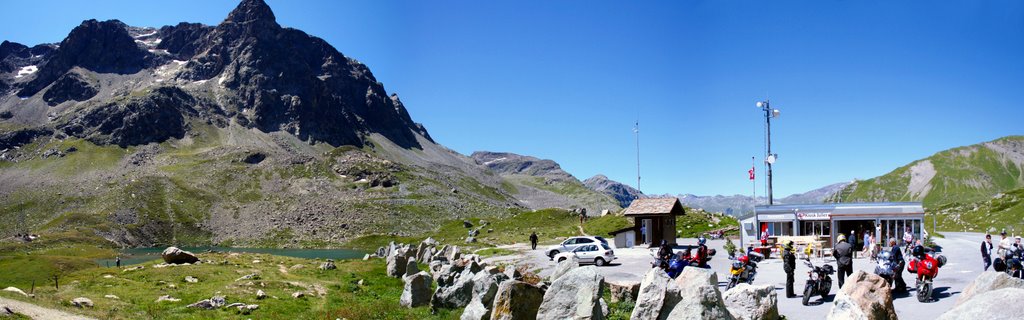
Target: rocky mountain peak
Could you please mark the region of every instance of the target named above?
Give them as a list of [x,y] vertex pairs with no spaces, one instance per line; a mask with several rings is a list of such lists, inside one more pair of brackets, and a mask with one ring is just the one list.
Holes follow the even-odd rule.
[[247,23],[270,24],[277,26],[275,15],[270,7],[262,0],[242,0],[239,4],[228,16],[224,22],[241,23]]
[[583,181],[583,184],[590,189],[613,197],[623,207],[628,207],[634,199],[643,197],[643,193],[640,191],[630,186],[608,178],[608,177],[602,174],[598,174]]
[[55,55],[39,68],[38,76],[26,85],[17,95],[22,96],[31,96],[40,91],[76,66],[93,71],[103,73],[115,73],[128,74],[137,72],[145,67],[147,53],[138,47],[129,33],[125,24],[117,20],[99,21],[93,19],[84,21],[70,32],[53,54]]

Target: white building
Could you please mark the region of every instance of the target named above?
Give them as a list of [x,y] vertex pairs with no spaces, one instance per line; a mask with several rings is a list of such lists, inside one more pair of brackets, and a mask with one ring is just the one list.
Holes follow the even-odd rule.
[[[849,237],[852,230],[857,237],[856,243],[862,245],[864,232],[873,232],[878,243],[886,243],[891,237],[901,241],[906,228],[910,227],[915,239],[921,239],[923,233],[922,224],[925,213],[922,204],[918,202],[893,202],[889,203],[848,203],[756,206],[754,215],[741,220],[741,233],[742,243],[746,246],[758,243],[760,230],[766,230],[769,235],[769,242],[773,244],[778,236],[814,236],[823,243],[826,248],[831,248],[840,232]],[[755,216],[760,227],[755,229]]]

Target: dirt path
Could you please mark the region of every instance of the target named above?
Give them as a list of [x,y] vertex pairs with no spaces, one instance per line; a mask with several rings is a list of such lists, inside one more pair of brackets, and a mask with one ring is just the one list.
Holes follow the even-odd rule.
[[79,320],[77,319],[94,320],[93,318],[67,313],[63,311],[47,308],[24,302],[0,297],[0,306],[5,306],[17,313],[36,319]]

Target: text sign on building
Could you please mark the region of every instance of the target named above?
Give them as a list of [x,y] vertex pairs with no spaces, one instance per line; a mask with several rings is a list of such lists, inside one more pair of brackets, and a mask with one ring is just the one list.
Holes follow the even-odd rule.
[[803,220],[830,220],[830,212],[798,212],[797,215],[798,219]]

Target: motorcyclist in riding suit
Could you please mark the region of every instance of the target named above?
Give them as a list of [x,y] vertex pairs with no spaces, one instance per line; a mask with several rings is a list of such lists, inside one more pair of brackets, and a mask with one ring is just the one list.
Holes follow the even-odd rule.
[[668,246],[667,240],[662,240],[658,253],[658,257],[664,261],[666,261],[666,262],[671,258],[674,253],[672,248],[669,244]]
[[706,245],[706,239],[702,236],[698,238],[698,246],[696,254],[693,258],[693,262],[691,264],[699,268],[707,268],[708,249]]
[[786,274],[786,298],[795,298],[794,285],[795,262],[796,258],[795,256],[794,241],[788,241],[784,247],[783,260],[784,265],[783,267]]

